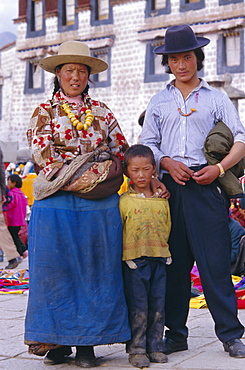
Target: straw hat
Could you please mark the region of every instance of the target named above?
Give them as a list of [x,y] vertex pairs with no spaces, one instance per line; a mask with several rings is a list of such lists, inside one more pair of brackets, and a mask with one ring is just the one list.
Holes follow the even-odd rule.
[[165,41],[164,45],[159,46],[154,49],[154,53],[163,55],[181,53],[194,50],[205,46],[211,41],[207,38],[203,37],[196,37],[192,29],[189,25],[183,24],[185,25],[180,25],[169,27],[166,32],[165,37]]
[[90,51],[89,47],[85,44],[79,41],[66,41],[61,44],[58,51],[57,55],[50,56],[43,59],[39,62],[40,67],[49,72],[55,73],[55,69],[58,65],[62,64],[71,63],[78,63],[86,65],[91,68],[91,74],[95,74],[104,71],[108,68],[108,64],[102,60],[98,58],[92,57],[90,55]]

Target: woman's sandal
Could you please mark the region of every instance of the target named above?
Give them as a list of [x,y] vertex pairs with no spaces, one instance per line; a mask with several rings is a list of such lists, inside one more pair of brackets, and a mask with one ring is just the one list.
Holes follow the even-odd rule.
[[50,350],[47,354],[44,359],[44,363],[47,365],[51,365],[60,364],[66,362],[66,356],[68,356],[72,354],[72,351],[70,346],[62,346],[62,347],[55,349]]
[[93,346],[77,346],[76,348],[77,350],[75,360],[76,367],[77,366],[84,368],[88,368],[95,367],[96,365],[96,358],[94,354],[94,350]]

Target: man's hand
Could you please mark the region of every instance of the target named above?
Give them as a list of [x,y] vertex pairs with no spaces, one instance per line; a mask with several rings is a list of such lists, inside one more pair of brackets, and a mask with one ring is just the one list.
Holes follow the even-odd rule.
[[210,166],[206,166],[200,170],[194,173],[193,173],[192,177],[194,181],[195,180],[197,184],[203,185],[207,185],[211,183],[219,176],[220,172],[219,167],[216,165],[208,165]]
[[181,185],[185,185],[185,182],[190,180],[194,172],[184,164],[182,162],[174,160],[168,157],[164,157],[161,161],[161,168],[166,169],[174,180],[177,183]]
[[170,197],[170,193],[167,189],[165,185],[163,183],[156,179],[152,179],[151,182],[151,188],[154,194],[157,193],[159,197],[167,199],[171,198]]

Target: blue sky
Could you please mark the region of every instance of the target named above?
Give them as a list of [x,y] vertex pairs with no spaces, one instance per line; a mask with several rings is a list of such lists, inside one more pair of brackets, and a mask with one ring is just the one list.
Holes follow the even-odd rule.
[[0,33],[5,32],[11,32],[15,34],[16,34],[16,30],[17,28],[15,24],[14,24],[12,20],[18,17],[18,0],[0,0]]

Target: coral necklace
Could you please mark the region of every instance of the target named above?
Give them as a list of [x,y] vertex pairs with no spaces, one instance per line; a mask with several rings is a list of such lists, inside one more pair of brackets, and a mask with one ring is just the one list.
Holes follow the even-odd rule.
[[94,119],[94,115],[92,114],[90,109],[86,109],[85,114],[85,119],[84,123],[80,122],[76,117],[71,111],[69,105],[66,103],[65,103],[61,105],[61,107],[67,115],[71,122],[73,126],[75,126],[77,130],[88,130],[88,127],[91,126],[92,123]]
[[186,114],[182,112],[180,108],[177,108],[178,111],[180,115],[185,116],[189,116],[194,112],[197,110],[193,108],[189,109],[192,110],[190,112]]

